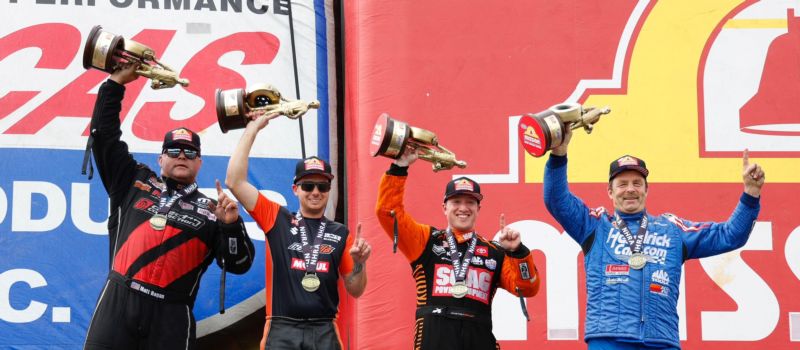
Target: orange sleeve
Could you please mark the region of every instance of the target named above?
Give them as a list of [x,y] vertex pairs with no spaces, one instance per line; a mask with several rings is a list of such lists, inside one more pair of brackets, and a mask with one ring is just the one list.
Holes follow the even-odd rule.
[[264,232],[265,236],[269,232],[276,222],[277,216],[280,210],[280,205],[266,198],[263,194],[259,193],[256,205],[253,210],[248,212],[254,219],[259,226]]
[[394,220],[390,214],[393,209],[398,223],[398,248],[410,263],[415,260],[421,255],[430,236],[431,226],[418,223],[408,214],[404,210],[403,200],[405,184],[407,177],[384,174],[379,185],[378,198],[376,206],[376,214],[381,225],[384,231],[392,241],[394,234],[393,232]]
[[343,249],[341,261],[339,267],[339,273],[341,276],[345,276],[351,273],[354,265],[352,258],[349,252],[354,242],[354,235],[348,233],[345,245]]
[[517,286],[524,297],[531,297],[537,294],[539,288],[540,282],[537,269],[533,261],[532,254],[528,253],[524,258],[517,258],[507,255],[504,258],[501,274],[500,287],[507,290],[514,296],[519,296],[516,290]]

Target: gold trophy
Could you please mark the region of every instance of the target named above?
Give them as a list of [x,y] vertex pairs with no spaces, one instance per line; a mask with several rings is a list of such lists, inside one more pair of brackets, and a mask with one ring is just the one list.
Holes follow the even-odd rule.
[[598,122],[601,116],[610,113],[610,109],[606,107],[600,108],[588,107],[584,109],[580,104],[574,103],[554,105],[547,110],[534,114],[527,114],[522,116],[518,124],[518,135],[526,151],[534,157],[541,157],[549,150],[559,146],[562,144],[566,126],[572,129],[583,128],[589,135],[593,130],[594,124]]
[[266,84],[258,84],[250,88],[249,93],[242,88],[226,90],[216,89],[215,94],[216,108],[218,123],[223,133],[230,130],[244,128],[250,120],[246,114],[251,111],[260,111],[264,114],[274,114],[284,115],[292,119],[296,119],[304,115],[310,109],[318,109],[320,105],[319,101],[288,100],[282,97],[280,92],[274,86]]
[[93,27],[89,34],[83,53],[83,65],[85,69],[94,68],[110,73],[118,69],[121,64],[128,63],[137,65],[136,74],[151,79],[151,88],[156,89],[169,88],[179,84],[185,87],[189,85],[189,81],[179,77],[173,69],[158,60],[155,56],[155,52],[150,48],[135,41],[127,39],[104,30],[99,25]]
[[370,151],[373,157],[379,155],[394,159],[399,159],[407,147],[416,150],[419,158],[433,163],[433,171],[448,170],[454,167],[466,168],[467,163],[457,159],[454,153],[439,144],[437,135],[431,131],[411,126],[404,122],[394,119],[388,113],[383,113],[378,117],[373,130],[370,143]]

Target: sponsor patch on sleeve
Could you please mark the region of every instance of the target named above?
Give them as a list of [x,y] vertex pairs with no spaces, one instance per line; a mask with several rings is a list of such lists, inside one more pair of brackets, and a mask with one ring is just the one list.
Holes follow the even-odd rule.
[[523,262],[519,264],[520,275],[522,279],[526,280],[530,280],[531,276],[529,268],[527,262]]
[[229,237],[228,240],[229,241],[228,243],[229,253],[233,255],[236,255],[238,252],[238,241],[235,239],[237,238]]

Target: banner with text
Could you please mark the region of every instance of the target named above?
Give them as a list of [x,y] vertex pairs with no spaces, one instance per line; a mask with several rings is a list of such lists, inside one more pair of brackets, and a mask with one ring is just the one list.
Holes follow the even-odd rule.
[[[53,346],[63,349],[81,347],[98,297],[108,271],[108,197],[98,177],[90,181],[80,170],[97,88],[109,75],[96,69],[85,70],[82,65],[84,46],[92,26],[101,25],[105,30],[150,47],[161,62],[166,63],[191,82],[187,87],[153,90],[145,77],[127,85],[121,116],[123,138],[136,159],[156,170],[164,132],[183,125],[201,134],[204,162],[197,181],[202,191],[216,199],[214,180],[224,181],[228,158],[241,136],[241,129],[222,134],[216,120],[214,89],[246,88],[258,83],[272,84],[288,99],[320,100],[321,107],[303,116],[306,154],[329,158],[329,120],[335,120],[335,67],[332,1],[291,2],[283,0],[183,0],[149,1],[116,0],[32,1],[5,0],[0,5],[3,20],[0,31],[0,145],[0,256],[0,347]],[[242,209],[247,228],[256,245],[257,259],[247,275],[227,277],[226,315],[218,315],[220,271],[214,263],[203,277],[195,307],[199,337],[221,329],[264,306],[264,234]],[[251,152],[250,181],[268,197],[296,211],[298,203],[290,188],[295,162],[302,157],[299,121],[279,117],[263,130]]]
[[392,243],[374,218],[377,184],[391,160],[371,157],[369,150],[375,121],[382,113],[437,134],[439,142],[468,163],[468,168],[434,173],[427,162],[417,161],[409,171],[404,207],[417,221],[439,227],[447,226],[441,204],[447,180],[466,175],[480,183],[483,196],[477,230],[487,238],[495,237],[502,212],[508,225],[521,231],[523,243],[530,247],[542,278],[540,294],[527,300],[531,321],[526,323],[517,299],[502,289],[493,298],[494,333],[504,349],[586,349],[583,341],[586,300],[582,252],[544,208],[541,179],[547,157],[533,158],[521,150],[516,128],[520,117],[566,101],[611,108],[590,134],[576,129],[570,146],[569,175],[572,190],[591,207],[613,208],[607,192],[608,163],[626,153],[645,159],[650,170],[647,211],[656,214],[669,212],[689,220],[726,221],[742,192],[741,150],[749,147],[752,160],[762,165],[768,175],[761,202],[762,212],[746,246],[730,253],[686,263],[679,303],[680,336],[686,349],[791,349],[800,341],[800,302],[795,296],[800,284],[800,238],[798,162],[800,119],[796,101],[800,96],[799,10],[797,1],[724,1],[704,2],[607,1],[512,1],[496,6],[466,6],[460,1],[413,3],[390,1],[350,1],[359,5],[346,7],[347,120],[356,126],[347,130],[351,225],[360,220],[375,250],[369,272],[370,289],[359,300],[356,324],[371,331],[358,333],[359,350],[412,347],[416,285],[407,261],[401,254],[392,254]]

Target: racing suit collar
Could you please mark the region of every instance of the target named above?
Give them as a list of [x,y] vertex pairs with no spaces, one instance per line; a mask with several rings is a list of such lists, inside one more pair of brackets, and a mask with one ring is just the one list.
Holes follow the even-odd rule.
[[185,184],[171,178],[164,176],[162,176],[162,180],[166,185],[168,189],[172,192],[180,190],[189,185],[190,184]]
[[472,231],[464,232],[454,228],[451,228],[452,233],[453,232],[458,243],[463,243],[467,241],[472,238],[471,234],[474,234],[474,231]]
[[616,214],[623,220],[628,221],[636,221],[641,220],[641,219],[646,211],[646,209],[636,213],[624,213],[617,210],[615,210]]

